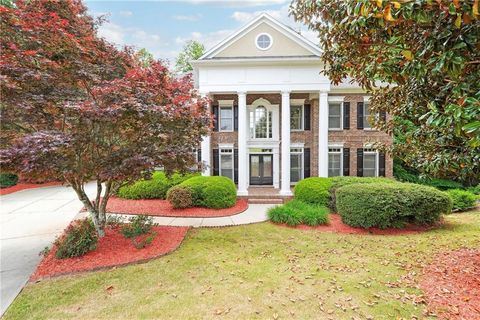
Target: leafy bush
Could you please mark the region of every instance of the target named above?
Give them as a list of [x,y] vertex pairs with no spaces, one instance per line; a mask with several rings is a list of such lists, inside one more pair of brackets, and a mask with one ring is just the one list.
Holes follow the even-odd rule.
[[480,195],[480,184],[476,185],[478,186],[472,186],[467,188],[467,192],[468,191],[476,195]]
[[121,187],[118,192],[118,196],[122,198],[131,199],[165,199],[167,191],[173,186],[177,185],[197,174],[189,174],[183,175],[176,173],[168,177],[162,171],[158,171],[153,173],[151,179],[145,180],[147,179],[140,180],[132,184]]
[[443,179],[436,178],[432,178],[430,179],[420,179],[420,183],[426,185],[434,187],[440,190],[461,189],[463,189],[463,185],[460,183],[455,181]]
[[328,223],[328,208],[321,206],[309,204],[298,200],[292,200],[285,204],[268,209],[268,214],[271,221],[275,223],[285,223],[290,226],[295,226],[300,224],[304,224],[314,226]]
[[167,195],[167,199],[170,203],[175,209],[188,208],[193,206],[192,193],[191,189],[187,187],[176,185],[178,186],[174,186],[168,190]]
[[385,178],[379,177],[363,177],[346,176],[342,177],[335,177],[331,178],[331,185],[329,191],[330,198],[329,199],[328,205],[332,212],[337,212],[336,203],[336,190],[341,187],[348,185],[355,184],[366,184],[389,183],[387,184],[395,183],[399,183],[392,179]]
[[95,249],[97,244],[98,239],[95,228],[91,219],[86,219],[76,221],[70,224],[65,231],[65,233],[55,241],[55,243],[57,250],[55,254],[56,258],[61,259],[81,256]]
[[190,189],[192,193],[192,197],[193,205],[195,206],[219,209],[222,208],[226,208],[234,206],[236,202],[236,187],[232,180],[226,177],[220,176],[195,176],[183,182],[179,185]]
[[386,228],[391,227],[402,227],[408,223],[419,224],[423,225],[428,224],[432,224],[439,221],[442,213],[448,213],[451,211],[452,203],[450,198],[447,194],[432,187],[418,185],[407,183],[377,183],[375,184],[354,184],[344,186],[336,190],[336,206],[343,222],[351,226],[367,228],[372,227]]
[[14,174],[6,173],[1,173],[0,176],[0,188],[5,188],[13,186],[17,184],[18,180],[18,176]]
[[132,238],[149,233],[156,224],[153,223],[153,218],[145,215],[138,215],[129,218],[129,223],[122,226],[121,231],[123,235],[127,238]]
[[299,200],[307,203],[327,206],[330,196],[329,195],[329,190],[331,186],[331,179],[327,178],[317,177],[312,177],[301,180],[297,183],[294,189],[294,195],[296,200]]
[[477,196],[473,193],[465,190],[457,189],[452,189],[447,191],[448,195],[451,197],[453,205],[453,209],[458,210],[464,210],[472,208],[476,206]]

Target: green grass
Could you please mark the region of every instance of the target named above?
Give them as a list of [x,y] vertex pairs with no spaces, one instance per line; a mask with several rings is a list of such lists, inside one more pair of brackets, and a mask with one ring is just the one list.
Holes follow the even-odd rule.
[[307,231],[281,227],[268,223],[236,227],[192,230],[176,252],[148,263],[110,270],[48,280],[27,285],[5,315],[5,319],[60,319],[79,318],[83,319],[142,318],[182,319],[266,319],[305,319],[309,318],[336,319],[366,318],[371,315],[374,319],[423,318],[424,304],[414,305],[411,297],[422,293],[411,284],[401,278],[416,280],[423,264],[427,263],[436,252],[464,247],[480,247],[480,212],[446,216],[447,225],[441,229],[421,234],[404,236],[366,236],[324,233],[313,230]]

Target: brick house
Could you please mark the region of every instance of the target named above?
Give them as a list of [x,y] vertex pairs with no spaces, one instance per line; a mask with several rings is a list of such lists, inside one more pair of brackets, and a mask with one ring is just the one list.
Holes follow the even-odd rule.
[[193,62],[196,87],[201,94],[209,96],[212,100],[211,109],[216,121],[213,131],[204,138],[198,151],[199,158],[206,164],[203,175],[221,175],[229,177],[238,185],[238,196],[246,196],[254,186],[272,186],[281,195],[287,196],[291,194],[291,186],[301,179],[312,176],[392,176],[392,158],[372,148],[375,141],[390,142],[391,136],[371,128],[370,119],[374,116],[383,117],[387,115],[370,115],[368,99],[361,87],[347,81],[335,86],[320,72],[324,66],[320,60],[321,49],[290,28],[275,20],[267,14],[262,14]]

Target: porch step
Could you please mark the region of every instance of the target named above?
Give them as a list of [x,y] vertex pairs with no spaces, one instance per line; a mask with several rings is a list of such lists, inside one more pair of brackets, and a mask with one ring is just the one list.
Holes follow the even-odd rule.
[[248,201],[248,203],[255,204],[282,204],[284,203],[284,199],[280,198],[249,198]]

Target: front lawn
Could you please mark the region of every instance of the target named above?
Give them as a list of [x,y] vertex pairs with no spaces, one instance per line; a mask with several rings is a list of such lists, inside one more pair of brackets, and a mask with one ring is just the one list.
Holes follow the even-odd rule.
[[216,318],[303,319],[307,318],[342,319],[372,319],[424,318],[425,305],[421,303],[420,291],[411,287],[418,277],[422,265],[430,260],[436,252],[464,247],[480,247],[480,212],[446,216],[447,225],[441,229],[420,234],[400,236],[379,236],[351,235],[297,230],[266,223],[236,227],[192,230],[179,249],[172,254],[147,263],[112,270],[48,280],[27,286],[6,313],[5,319],[44,318],[159,318],[182,319],[198,318],[209,319]]

